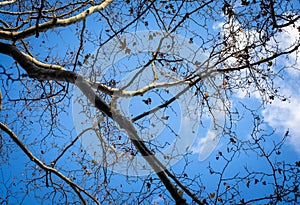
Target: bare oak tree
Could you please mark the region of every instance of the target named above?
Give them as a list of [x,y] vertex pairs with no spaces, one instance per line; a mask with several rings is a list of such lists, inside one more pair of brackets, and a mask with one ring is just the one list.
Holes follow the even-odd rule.
[[[279,140],[269,131],[261,115],[262,108],[276,100],[284,102],[289,100],[279,83],[288,71],[298,72],[296,57],[292,63],[284,63],[291,55],[299,57],[300,35],[300,7],[298,2],[266,0],[216,1],[209,0],[201,1],[186,0],[180,1],[144,0],[72,0],[62,1],[40,0],[14,0],[0,2],[0,51],[1,87],[0,98],[1,120],[0,124],[1,190],[0,202],[8,204],[21,204],[33,199],[36,203],[61,204],[154,204],[161,200],[166,204],[276,204],[280,202],[295,204],[299,201],[300,161],[288,162],[283,160],[284,145],[291,135],[287,130]],[[212,155],[201,167],[193,167],[196,162],[191,148],[196,136],[206,127],[206,121],[210,121],[211,125],[206,138],[206,144],[199,154],[202,161]],[[239,126],[245,115],[252,124],[250,137],[240,136]],[[284,33],[289,33],[292,28],[295,32],[288,45],[283,45],[279,36]],[[259,169],[245,160],[248,156],[258,159],[263,167]],[[248,103],[238,99],[238,94],[256,99],[256,103]],[[214,151],[220,139],[227,146]],[[265,190],[254,195],[256,190]]]

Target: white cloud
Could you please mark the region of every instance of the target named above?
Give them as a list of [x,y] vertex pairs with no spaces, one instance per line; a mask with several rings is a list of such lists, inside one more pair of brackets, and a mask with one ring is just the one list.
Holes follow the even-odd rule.
[[[288,97],[288,101],[281,101],[280,99],[276,99],[271,105],[267,105],[265,109],[263,110],[262,115],[264,116],[264,120],[272,127],[282,134],[286,131],[289,130],[291,136],[288,141],[291,146],[300,154],[300,83],[299,72],[294,75],[289,71],[286,75],[286,80],[276,81],[277,84],[280,84],[281,89],[281,93]],[[292,61],[286,61],[285,64],[290,64]]]
[[[275,79],[274,81],[275,85],[280,87],[280,93],[290,98],[286,101],[281,101],[280,99],[274,100],[272,104],[266,106],[262,113],[264,119],[269,125],[277,130],[281,134],[288,130],[290,131],[291,136],[288,141],[293,148],[300,154],[300,51],[298,51],[283,57],[277,58],[274,70],[285,68],[283,75],[284,79]],[[293,48],[300,41],[299,32],[300,21],[295,23],[295,24],[282,29],[272,40],[268,42],[269,45],[267,50],[284,50]],[[254,41],[258,37],[258,33],[255,31],[242,31],[240,32],[234,32],[238,34],[235,37],[236,50],[242,49],[248,44]],[[231,22],[231,24],[224,25],[220,24],[215,25],[215,28],[222,28],[222,32],[227,35],[230,30],[238,31],[236,30],[240,28],[240,24],[236,22]],[[240,90],[236,93],[238,98],[243,98],[249,94],[257,100],[261,100],[259,93],[253,90],[253,92],[250,87],[246,90]],[[226,63],[230,66],[235,66],[237,60],[231,57]],[[261,57],[264,57],[264,51],[261,51]],[[202,141],[198,144],[205,143]]]
[[266,108],[262,113],[266,122],[281,133],[283,133],[288,130],[291,135],[288,142],[292,145],[295,150],[300,154],[300,131],[299,127],[300,123],[300,92],[298,91],[299,92],[294,92],[290,102],[283,102],[279,100],[273,101],[275,102],[271,105],[266,107]]
[[162,197],[158,196],[156,197],[152,200],[151,204],[156,205],[161,204],[165,201],[164,200]]
[[218,137],[214,131],[210,130],[207,133],[206,137],[198,139],[196,143],[191,149],[191,151],[195,154],[199,154],[199,161],[202,161],[208,158],[215,149],[216,148],[220,138]]
[[[289,26],[282,34],[278,36],[278,40],[282,46],[289,47],[293,46],[294,43],[298,41],[299,44],[299,32],[298,27],[300,27],[300,21],[295,27],[293,26]],[[299,52],[295,52],[289,55],[289,59],[283,63],[287,66],[291,68],[286,70],[289,72],[288,73],[295,78],[300,76],[300,71],[299,73],[300,67],[300,57]]]
[[[209,126],[208,125],[208,130],[205,137],[199,137],[192,147],[191,150],[194,154],[199,154],[199,161],[202,161],[208,158],[216,148],[223,133],[223,129],[226,122],[225,120],[226,118],[226,106],[229,102],[228,103],[225,99],[225,95],[222,91],[218,90],[210,89],[209,93],[216,94],[217,94],[215,98],[211,98],[209,102],[211,107],[215,108],[210,110],[206,110],[203,112],[206,112],[207,116],[202,116],[205,124],[207,122]],[[200,132],[203,130],[199,130]]]
[[[295,52],[288,55],[288,58],[284,57],[279,59],[281,65],[287,68],[284,75],[284,79],[276,80],[275,83],[280,86],[281,93],[290,98],[289,100],[284,102],[280,100],[276,100],[270,105],[268,105],[262,113],[266,122],[271,126],[276,129],[281,133],[289,130],[291,135],[288,141],[295,150],[300,154],[300,112],[300,74],[299,70],[300,66],[300,56],[299,52]],[[277,44],[280,49],[288,49],[294,45],[299,39],[299,32],[297,28],[299,24],[295,26],[290,26],[286,28],[280,33],[276,36],[276,40]]]

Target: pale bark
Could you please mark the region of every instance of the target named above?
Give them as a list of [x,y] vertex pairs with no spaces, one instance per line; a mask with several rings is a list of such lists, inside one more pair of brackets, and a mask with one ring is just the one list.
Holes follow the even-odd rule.
[[113,119],[122,129],[125,129],[129,137],[136,148],[156,173],[177,204],[185,204],[185,199],[178,193],[177,189],[170,180],[165,172],[166,168],[145,145],[141,138],[138,136],[137,132],[132,123],[132,122],[114,110],[109,107],[100,97],[96,95],[94,91],[86,80],[81,76],[72,71],[64,70],[47,69],[39,67],[33,63],[14,46],[0,42],[0,53],[2,53],[10,56],[20,64],[27,73],[29,77],[39,80],[51,80],[68,82],[73,84],[79,88],[82,92],[94,106],[104,114],[109,117]]
[[[84,11],[74,16],[64,19],[60,19],[53,16],[53,19],[46,22],[38,25],[38,32],[45,32],[50,29],[60,27],[64,27],[81,21],[85,19],[92,14],[99,11],[104,9],[110,4],[114,1],[112,0],[108,0],[104,1],[99,5],[92,6],[87,9]],[[0,31],[0,37],[1,39],[10,40],[17,40],[26,38],[35,35],[36,33],[37,26],[32,26],[24,30],[15,32],[13,31]]]
[[17,0],[13,0],[9,1],[6,1],[0,2],[0,6],[2,6],[15,3],[16,1]]

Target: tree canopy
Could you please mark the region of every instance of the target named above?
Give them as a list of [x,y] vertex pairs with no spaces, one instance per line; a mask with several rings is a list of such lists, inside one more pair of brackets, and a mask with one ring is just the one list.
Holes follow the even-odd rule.
[[297,100],[300,59],[300,5],[299,1],[251,0],[232,1],[156,0],[69,0],[63,1],[41,0],[12,0],[0,2],[0,113],[0,149],[1,169],[0,202],[4,204],[214,204],[295,204],[299,202],[300,164],[299,132],[292,121],[297,120]]

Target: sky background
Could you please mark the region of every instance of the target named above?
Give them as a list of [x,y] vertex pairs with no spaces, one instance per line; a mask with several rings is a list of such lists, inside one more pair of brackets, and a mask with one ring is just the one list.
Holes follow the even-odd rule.
[[[280,86],[280,90],[287,98],[286,102],[276,98],[271,104],[266,104],[261,107],[261,102],[258,93],[252,93],[250,98],[245,92],[238,92],[232,99],[231,103],[233,107],[243,108],[241,103],[251,106],[254,109],[258,109],[260,116],[263,120],[262,128],[268,133],[274,132],[270,140],[265,143],[265,147],[271,149],[274,142],[279,142],[288,130],[289,135],[280,155],[276,156],[278,160],[282,160],[289,164],[299,160],[300,154],[300,131],[299,127],[300,121],[300,75],[299,71],[300,65],[300,56],[295,54],[291,54],[287,57],[282,57],[277,60],[272,69],[276,70],[284,66],[291,66],[295,68],[282,71],[283,79],[276,79],[275,83]],[[202,182],[207,188],[207,195],[213,192],[217,186],[217,177],[211,176],[209,172],[210,166],[216,169],[221,169],[224,165],[224,161],[217,158],[219,152],[226,153],[228,145],[228,137],[221,138],[213,152],[206,159],[201,159],[201,154],[207,149],[211,149],[207,146],[212,136],[209,131],[211,126],[211,121],[207,120],[199,130],[189,158],[191,163],[186,172],[189,176],[195,176],[201,173]],[[6,163],[1,163],[1,169],[4,170],[3,174],[0,178],[0,194],[10,190],[10,187],[3,187],[4,182],[22,176],[25,168],[29,163],[27,158],[19,149],[9,155],[13,160]],[[73,40],[73,35],[68,35],[74,33],[75,27],[65,29],[61,29],[59,35],[51,31],[47,35],[48,40],[53,43],[53,47],[60,48],[53,51],[45,51],[43,48],[39,49],[35,49],[35,53],[40,53],[40,59],[48,55],[57,55],[62,56],[66,50],[66,46]],[[241,162],[247,166],[251,170],[270,170],[266,165],[266,160],[258,158],[250,151],[247,155],[243,154],[237,157],[236,161],[231,164],[224,176],[232,177],[235,173],[246,174]],[[251,134],[253,127],[254,119],[249,111],[244,111],[242,119],[236,126],[236,134],[239,139],[251,141]],[[296,27],[291,26],[285,29],[276,37],[279,43],[283,48],[288,46],[299,37],[299,32],[296,28],[300,25],[299,21]],[[267,184],[266,186],[260,186],[240,187],[241,192],[247,193],[247,198],[257,197],[257,193],[263,195],[273,190],[271,185]],[[73,123],[72,108],[70,105],[62,118],[67,127],[72,127]],[[0,55],[0,61],[3,66],[11,66],[12,62],[7,56]],[[34,197],[34,193],[30,193],[24,200],[24,204],[28,204],[35,201]],[[154,194],[152,203],[164,204],[163,199],[159,197],[159,194]],[[11,90],[11,96],[18,96],[20,93],[18,87],[19,85],[14,85]],[[26,187],[17,187],[20,192],[15,192],[15,197],[20,200],[23,196],[22,190]],[[227,32],[219,29],[222,22],[214,22],[213,27],[216,31]],[[14,111],[4,110],[3,115],[1,112],[1,122],[5,121],[5,117],[4,113],[8,113],[10,117]],[[142,185],[140,182],[128,188],[136,191],[140,189]],[[184,161],[180,161],[171,168],[181,170]],[[10,128],[17,132],[21,131],[21,125],[17,124]],[[125,178],[121,176],[115,178],[116,187]],[[93,53],[94,49],[92,46],[84,48],[86,53]],[[36,46],[40,44],[43,39],[34,39]],[[144,109],[146,105],[142,104],[141,107],[136,107],[135,110]],[[8,138],[2,134],[2,138],[7,140]],[[29,136],[35,135],[31,132]],[[169,122],[175,124],[179,122]],[[7,102],[8,98],[3,100]],[[253,32],[253,36],[257,35]],[[243,35],[240,40],[243,40]]]

